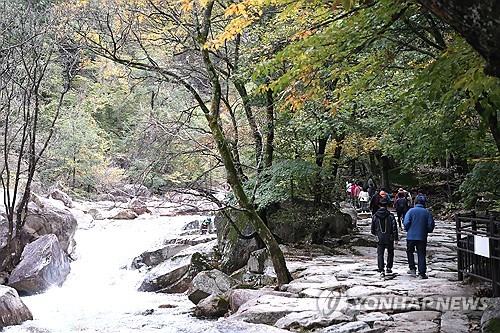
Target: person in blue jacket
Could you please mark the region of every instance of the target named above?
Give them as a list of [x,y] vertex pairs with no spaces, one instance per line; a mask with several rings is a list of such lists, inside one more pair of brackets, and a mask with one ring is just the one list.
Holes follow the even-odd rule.
[[404,228],[407,232],[406,242],[407,240],[407,255],[409,267],[408,273],[412,276],[416,276],[416,267],[414,257],[415,248],[416,249],[418,261],[418,268],[419,278],[423,279],[427,279],[426,270],[426,250],[428,233],[431,233],[434,229],[435,223],[431,212],[425,208],[425,199],[421,197],[416,197],[415,202],[415,206],[406,213],[404,220]]

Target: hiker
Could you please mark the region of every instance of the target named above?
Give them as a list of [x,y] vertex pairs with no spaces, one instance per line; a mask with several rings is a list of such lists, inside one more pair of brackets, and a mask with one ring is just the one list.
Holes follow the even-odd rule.
[[360,204],[361,205],[360,209],[362,213],[367,212],[369,211],[368,206],[369,198],[370,200],[369,194],[364,187],[361,191],[359,194],[359,198]]
[[407,201],[408,205],[408,207],[412,207],[412,197],[410,192],[408,191],[407,191],[401,187],[400,187],[395,197],[395,202],[398,198],[398,196],[401,192],[403,194]]
[[375,214],[379,208],[379,203],[382,198],[383,191],[379,192],[377,191],[371,196],[370,205],[370,212],[371,210],[372,214]]
[[372,177],[371,176],[367,179],[366,183],[366,187],[370,197],[371,198],[375,195],[376,191],[376,185]]
[[206,219],[201,222],[200,227],[200,232],[203,236],[203,234],[211,233],[211,223],[212,221],[210,217],[207,217]]
[[422,200],[421,204],[422,204],[425,208],[427,204],[427,200],[426,197],[423,192],[423,190],[419,189],[418,188],[417,194],[413,200],[416,206],[416,198],[419,198],[419,196]]
[[[377,242],[377,258],[378,270],[381,278],[385,278],[385,273],[392,274],[392,270],[394,257],[394,244],[398,244],[398,231],[396,221],[394,216],[387,208],[388,200],[384,198],[379,201],[379,205],[380,207],[372,217],[371,229],[371,233],[376,236]],[[387,250],[387,265],[384,273],[384,253],[386,248]]]
[[351,188],[351,196],[352,202],[351,202],[354,208],[359,208],[359,193],[361,192],[361,188],[358,184],[354,182]]
[[409,206],[408,201],[404,192],[398,192],[395,199],[394,204],[395,209],[396,209],[398,224],[400,229],[402,229],[402,222],[404,219],[406,213],[409,209]]
[[432,232],[435,226],[435,223],[431,212],[425,208],[425,198],[417,196],[415,199],[415,205],[413,208],[409,209],[404,218],[404,228],[407,232],[406,243],[407,241],[407,254],[409,269],[408,273],[412,276],[416,276],[416,267],[414,257],[414,253],[416,248],[418,263],[418,270],[419,278],[423,279],[427,279],[426,270],[426,250],[428,233]]

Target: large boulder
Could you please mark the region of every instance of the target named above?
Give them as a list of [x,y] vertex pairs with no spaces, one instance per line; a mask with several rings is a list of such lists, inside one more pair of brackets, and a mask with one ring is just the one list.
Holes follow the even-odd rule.
[[296,200],[280,203],[268,211],[267,216],[267,221],[269,228],[278,239],[285,243],[295,243],[303,241],[311,241],[316,244],[322,244],[326,236],[327,237],[339,238],[350,233],[356,226],[357,217],[348,211],[344,212],[335,207],[315,207],[310,201]]
[[212,269],[208,258],[199,252],[188,254],[175,256],[169,260],[153,268],[146,276],[138,290],[141,291],[155,292],[172,293],[180,293],[184,292],[188,289],[193,279],[200,271]]
[[278,320],[293,312],[297,312],[310,311],[317,308],[317,299],[313,298],[299,298],[270,295],[263,295],[257,298],[252,299],[240,306],[237,312],[236,312],[228,318],[235,320],[242,320],[250,323],[265,324],[274,326]]
[[138,198],[137,197],[133,197],[127,204],[127,208],[133,211],[138,215],[141,215],[146,213],[150,213],[152,212],[148,209],[147,204]]
[[70,265],[68,256],[61,247],[55,235],[51,234],[42,236],[40,238],[26,246],[22,254],[21,261],[12,272],[9,279],[9,285],[17,290],[21,293],[29,295],[40,293],[54,285],[61,286],[64,282],[70,271]]
[[[249,239],[245,239],[239,238],[237,232],[230,222],[227,217],[219,215],[215,217],[215,223],[217,231],[218,241],[218,247],[222,257],[221,264],[221,269],[225,274],[230,274],[245,266],[246,266],[251,253],[256,250],[263,248],[265,246],[255,238]],[[229,214],[231,220],[243,234],[248,235],[254,232],[252,225],[245,214],[240,211],[232,210]]]
[[187,249],[190,246],[186,244],[169,244],[158,249],[144,252],[140,255],[134,258],[131,264],[132,268],[139,269],[146,267],[147,268],[151,268],[160,264],[165,261],[169,259],[183,250]]
[[67,253],[71,253],[75,244],[74,240],[74,236],[78,226],[77,220],[71,212],[71,211],[66,208],[59,207],[49,200],[36,195],[32,195],[32,199],[28,205],[28,211],[26,217],[25,230],[29,236],[29,242],[41,236],[50,234],[54,234],[57,238],[62,249]]
[[128,208],[126,209],[121,210],[114,215],[110,217],[110,219],[125,220],[130,220],[134,219],[138,217],[138,214],[133,210]]
[[488,333],[499,332],[500,330],[500,298],[490,298],[488,302],[488,306],[484,311],[481,318],[481,328],[482,332]]
[[251,300],[259,297],[265,295],[272,295],[284,297],[293,297],[295,294],[285,292],[275,291],[274,289],[266,288],[259,289],[232,289],[227,293],[230,310],[234,313],[237,312],[240,306]]
[[207,271],[203,271],[197,274],[193,280],[187,292],[188,297],[194,304],[198,304],[202,300],[211,295],[222,295],[236,285],[237,285],[237,281],[216,269]]
[[263,274],[266,268],[269,267],[273,267],[273,265],[267,249],[261,249],[255,251],[251,253],[248,261],[248,271],[252,273],[254,273]]
[[61,201],[65,206],[69,208],[73,208],[73,202],[70,196],[62,191],[55,189],[49,195],[50,198]]
[[198,303],[194,310],[193,314],[197,317],[212,318],[216,318],[224,316],[228,311],[228,301],[224,296],[220,295],[213,294],[202,300]]
[[15,289],[7,286],[0,285],[0,331],[2,331],[4,327],[15,325],[19,325],[25,321],[33,319],[32,313],[22,301]]

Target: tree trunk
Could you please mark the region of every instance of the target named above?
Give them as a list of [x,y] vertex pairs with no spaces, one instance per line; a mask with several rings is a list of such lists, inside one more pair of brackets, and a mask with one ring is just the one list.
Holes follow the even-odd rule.
[[390,161],[387,155],[381,155],[380,158],[381,164],[380,162],[381,172],[381,180],[382,186],[385,190],[386,191],[390,191],[389,171],[390,167]]
[[211,102],[209,110],[204,104],[200,104],[211,131],[211,135],[215,142],[225,168],[228,182],[240,206],[248,217],[254,228],[265,244],[272,261],[279,285],[285,284],[291,281],[291,276],[286,266],[284,256],[276,240],[256,211],[253,204],[244,191],[242,182],[238,175],[228,144],[220,123],[219,109],[221,100],[221,87],[217,72],[210,58],[210,50],[204,47],[209,33],[214,0],[207,3],[204,9],[202,25],[200,27],[198,39],[200,47],[201,56],[211,84]]
[[333,167],[332,173],[334,178],[337,178],[338,171],[339,165],[339,161],[341,156],[343,141],[345,137],[344,133],[341,135],[336,135],[335,138],[335,146],[334,150],[332,167]]
[[267,168],[271,166],[272,164],[274,149],[273,145],[274,137],[274,105],[273,92],[270,88],[266,92],[266,130],[265,135],[266,135],[265,139],[264,162],[264,167]]
[[256,211],[243,189],[242,183],[239,178],[231,156],[227,142],[216,118],[211,117],[207,114],[207,118],[214,139],[226,170],[227,179],[240,206],[248,217],[252,224],[255,230],[259,235],[265,244],[268,250],[277,276],[278,284],[282,285],[291,282],[291,276],[286,266],[284,256],[276,240]]
[[[316,159],[315,157],[316,165],[320,168],[322,168],[324,159],[329,136],[318,139],[318,143],[316,151]],[[321,177],[321,173],[318,171],[315,182],[314,189],[314,204],[318,207],[321,203],[321,198],[323,183]]]

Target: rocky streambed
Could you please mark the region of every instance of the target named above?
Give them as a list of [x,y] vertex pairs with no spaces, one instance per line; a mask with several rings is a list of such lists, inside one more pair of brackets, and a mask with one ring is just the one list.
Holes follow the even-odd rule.
[[[273,273],[263,249],[252,255],[247,266],[228,277],[217,269],[217,242],[215,234],[200,235],[195,222],[204,217],[198,216],[166,217],[154,210],[133,220],[119,219],[102,206],[93,209],[91,218],[88,211],[74,211],[79,227],[76,236],[77,259],[71,263],[71,272],[62,287],[54,287],[41,294],[21,298],[33,312],[33,318],[20,325],[7,328],[5,332],[133,332],[278,332],[283,331],[346,332],[479,332],[481,316],[488,300],[482,297],[478,289],[457,280],[454,225],[438,220],[436,229],[429,239],[428,252],[429,280],[419,280],[406,274],[407,270],[404,235],[396,248],[394,274],[390,279],[380,279],[376,265],[376,250],[373,238],[369,233],[369,216],[359,215],[356,231],[349,236],[330,242],[328,246],[290,245],[283,247],[289,269],[294,277],[292,283],[276,288]],[[121,208],[114,207],[113,214]]]

